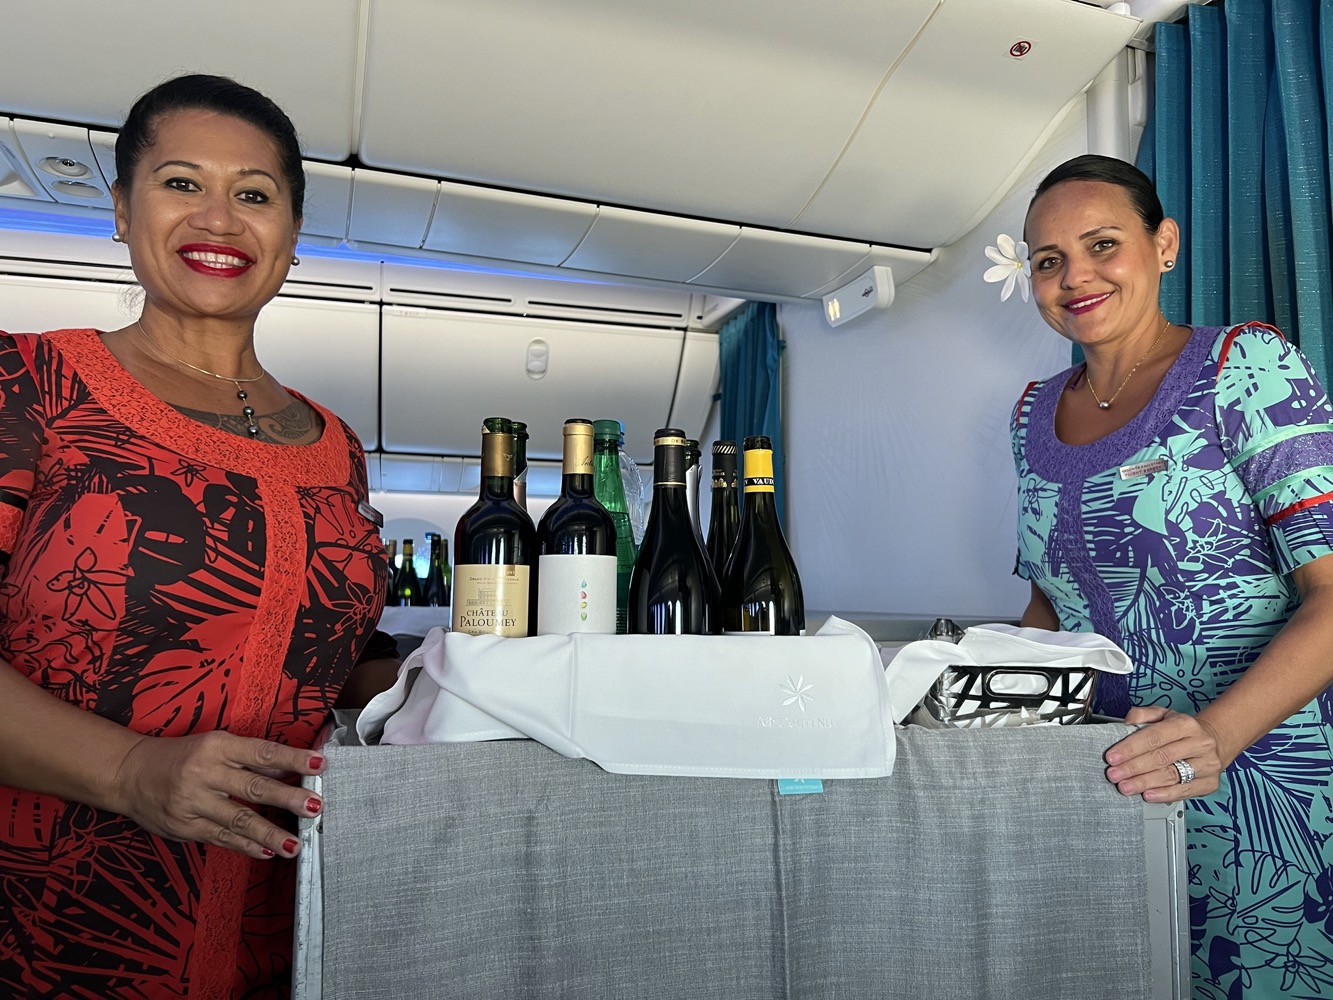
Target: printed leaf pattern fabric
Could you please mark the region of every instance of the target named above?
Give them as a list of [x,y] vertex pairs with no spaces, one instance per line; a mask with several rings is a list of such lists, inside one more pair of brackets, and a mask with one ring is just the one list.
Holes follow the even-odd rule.
[[[1242,674],[1293,613],[1299,600],[1289,573],[1300,565],[1333,552],[1333,408],[1304,358],[1271,328],[1254,324],[1230,329],[1197,328],[1149,406],[1121,430],[1088,445],[1067,446],[1054,435],[1055,404],[1078,368],[1029,387],[1013,412],[1013,442],[1019,481],[1019,572],[1051,598],[1065,630],[1098,632],[1120,643],[1137,667],[1123,684],[1103,684],[1098,708],[1119,716],[1131,705],[1160,705],[1191,714],[1214,699]],[[1197,1000],[1333,996],[1333,695],[1328,689],[1240,756],[1223,775],[1216,794],[1187,800],[1193,995]],[[1166,470],[1122,477],[1127,466],[1161,459]]]
[[[121,368],[93,330],[0,336],[0,560],[0,657],[55,696],[145,734],[175,736],[218,729],[308,747],[379,618],[388,566],[377,528],[357,507],[368,496],[363,456],[355,434],[332,414],[316,406],[326,426],[318,443],[295,448],[252,441],[191,421],[147,392]],[[0,787],[0,995],[82,997],[281,996],[289,983],[295,869],[290,862],[252,862],[237,853],[156,838],[124,818],[46,796]]]

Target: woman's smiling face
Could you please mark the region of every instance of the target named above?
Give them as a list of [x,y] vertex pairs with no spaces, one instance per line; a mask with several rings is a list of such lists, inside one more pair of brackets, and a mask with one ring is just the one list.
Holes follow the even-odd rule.
[[147,305],[185,322],[202,318],[251,320],[278,291],[289,270],[299,227],[293,217],[290,193],[272,140],[262,131],[240,119],[210,111],[189,109],[168,113],[155,122],[153,145],[141,157],[133,175],[116,188],[116,222],[128,245],[136,276],[146,291]]
[[1174,221],[1165,219],[1156,234],[1149,232],[1125,189],[1115,184],[1086,180],[1068,180],[1055,185],[1036,199],[1029,212],[1024,231],[1029,245],[1034,297],[1042,316],[1050,326],[1075,343],[1086,346],[1110,342],[1158,325],[1160,276],[1177,251],[1178,231]]

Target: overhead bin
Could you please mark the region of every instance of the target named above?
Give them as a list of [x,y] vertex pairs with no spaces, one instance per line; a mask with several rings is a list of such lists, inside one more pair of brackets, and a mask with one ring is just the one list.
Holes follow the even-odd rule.
[[[820,4],[698,0],[576,0],[550,5],[523,0],[241,0],[199,8],[183,21],[173,0],[109,6],[102,0],[64,0],[55,16],[48,4],[11,5],[0,40],[0,115],[99,131],[92,150],[108,183],[105,137],[143,89],[184,69],[229,74],[263,90],[292,114],[311,160],[306,241],[361,251],[566,274],[575,279],[651,282],[772,300],[809,298],[876,263],[888,263],[899,286],[992,209],[1063,114],[1126,43],[1144,36],[1140,19],[1077,0],[836,0]],[[90,208],[58,201],[33,174],[33,159],[6,121],[0,124],[0,198],[24,198],[73,215]],[[1136,2],[1146,17],[1174,16],[1183,5]],[[137,43],[150,29],[156,44],[147,51]]]
[[[482,422],[487,416],[504,415],[529,423],[528,455],[534,459],[558,460],[562,453],[562,421],[574,417],[621,419],[626,426],[626,449],[637,462],[651,461],[653,432],[669,418],[681,366],[685,331],[583,323],[385,305],[382,314],[382,445],[387,451],[442,455],[472,455],[478,452]],[[702,418],[689,432],[700,432]]]

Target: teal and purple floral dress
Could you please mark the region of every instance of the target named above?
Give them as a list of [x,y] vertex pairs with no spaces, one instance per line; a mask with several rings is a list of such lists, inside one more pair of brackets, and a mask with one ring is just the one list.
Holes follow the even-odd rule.
[[[1290,574],[1296,567],[1333,552],[1333,406],[1303,357],[1272,328],[1253,323],[1228,329],[1197,327],[1151,403],[1126,426],[1087,445],[1066,445],[1054,435],[1056,403],[1071,381],[1081,387],[1081,366],[1028,387],[1013,412],[1013,446],[1019,481],[1018,573],[1048,595],[1066,631],[1094,631],[1119,643],[1137,667],[1127,678],[1105,677],[1097,709],[1121,716],[1133,705],[1162,706],[1193,715],[1243,673],[1295,611],[1299,598]],[[1328,689],[1237,758],[1213,795],[1187,800],[1193,989],[1196,1000],[1333,997],[1333,689]]]

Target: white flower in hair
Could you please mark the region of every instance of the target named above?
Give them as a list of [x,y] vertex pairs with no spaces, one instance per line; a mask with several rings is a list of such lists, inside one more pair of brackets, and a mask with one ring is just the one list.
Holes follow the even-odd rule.
[[1017,243],[1007,235],[1002,233],[997,236],[997,246],[987,246],[986,255],[994,263],[983,275],[984,280],[992,283],[1004,281],[1000,296],[1002,302],[1009,299],[1017,283],[1024,303],[1029,301],[1031,268],[1026,241]]

